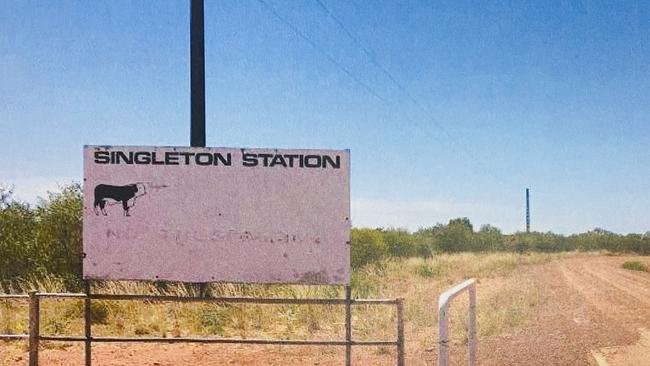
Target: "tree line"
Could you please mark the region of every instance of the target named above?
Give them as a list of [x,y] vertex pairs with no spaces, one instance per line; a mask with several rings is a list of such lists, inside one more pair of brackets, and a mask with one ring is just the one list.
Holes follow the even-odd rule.
[[[386,228],[353,228],[351,234],[351,265],[356,268],[391,257],[431,257],[438,253],[507,251],[514,252],[546,252],[606,250],[611,252],[650,255],[650,233],[621,235],[601,229],[570,235],[563,235],[547,232],[503,234],[500,229],[490,225],[483,225],[476,231],[468,218],[455,218],[444,224],[438,224],[411,232],[404,229]],[[80,184],[71,184],[49,194],[34,206],[15,200],[10,189],[0,186],[0,283],[36,276],[52,275],[62,278],[73,288],[79,287],[81,275],[83,194]]]
[[351,235],[351,258],[353,267],[357,267],[389,257],[429,257],[439,253],[472,252],[541,252],[592,251],[604,250],[615,253],[633,253],[650,256],[650,233],[622,235],[598,228],[580,234],[564,235],[548,232],[517,232],[513,234],[504,234],[496,227],[486,224],[475,230],[468,217],[451,219],[447,224],[439,224],[421,229],[412,233],[403,229],[385,228],[369,229],[353,229]]

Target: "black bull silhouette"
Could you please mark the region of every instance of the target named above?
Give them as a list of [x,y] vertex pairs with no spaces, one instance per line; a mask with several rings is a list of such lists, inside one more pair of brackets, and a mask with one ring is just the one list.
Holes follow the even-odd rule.
[[[146,193],[144,185],[140,184],[131,184],[123,186],[118,186],[103,184],[98,184],[94,190],[94,202],[93,207],[96,215],[100,215],[97,209],[98,205],[102,214],[107,217],[107,214],[105,208],[108,198],[117,202],[122,202],[123,211],[125,216],[130,216],[129,211],[130,206],[129,206],[128,201],[132,199],[134,204],[136,198]],[[143,192],[137,196],[138,191],[142,191]]]

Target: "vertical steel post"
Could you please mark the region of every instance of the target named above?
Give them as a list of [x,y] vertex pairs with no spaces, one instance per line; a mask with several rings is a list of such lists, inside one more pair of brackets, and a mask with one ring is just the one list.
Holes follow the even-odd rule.
[[526,188],[526,232],[529,233],[530,231],[530,209],[529,192],[529,188]]
[[397,302],[397,366],[404,366],[405,362],[405,350],[404,327],[404,320],[403,303],[404,299],[398,297]]
[[449,361],[448,348],[448,328],[447,307],[443,306],[444,307],[439,307],[439,328],[438,333],[439,337],[438,360],[438,366],[447,366]]
[[346,352],[345,356],[346,366],[351,366],[352,342],[352,327],[351,304],[351,286],[346,284],[345,289],[345,319],[346,341]]
[[[191,98],[191,110],[190,147],[206,147],[206,137],[205,132],[206,128],[205,115],[205,68],[204,35],[204,0],[191,0],[190,7],[190,64]],[[207,283],[196,283],[194,286],[200,298],[205,298],[207,294]]]
[[91,320],[92,322],[91,313],[91,302],[90,298],[91,290],[91,285],[90,280],[85,280],[85,292],[86,296],[84,300],[84,309],[85,349],[85,366],[90,366],[92,365],[91,334]]
[[470,366],[474,366],[476,363],[476,297],[476,289],[475,284],[468,288],[469,296],[469,302],[468,325],[468,361]]
[[190,138],[192,147],[205,147],[206,143],[205,132],[205,72],[204,37],[204,0],[191,0],[190,11],[191,15],[190,20],[190,60],[191,94],[191,125]]
[[36,291],[30,291],[29,294],[29,366],[38,366],[39,340],[40,342],[40,300]]

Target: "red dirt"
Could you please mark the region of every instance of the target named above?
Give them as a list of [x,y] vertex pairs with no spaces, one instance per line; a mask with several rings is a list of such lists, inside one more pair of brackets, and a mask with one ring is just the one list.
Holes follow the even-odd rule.
[[[480,365],[587,365],[596,364],[591,352],[606,347],[618,347],[638,343],[641,329],[650,327],[650,274],[622,269],[621,264],[628,260],[639,260],[639,257],[621,257],[602,256],[566,259],[533,268],[530,274],[542,279],[545,286],[546,302],[529,325],[509,334],[481,340],[480,349]],[[636,365],[650,365],[650,356],[644,362]],[[617,364],[608,358],[611,365]],[[527,280],[525,276],[518,280]]]
[[[507,277],[482,281],[477,291],[490,291],[490,281],[532,281],[542,287],[544,297],[533,316],[527,322],[508,333],[479,339],[479,365],[596,365],[592,352],[597,352],[612,365],[650,365],[650,336],[639,337],[644,329],[650,329],[650,274],[622,269],[621,264],[629,259],[650,263],[650,257],[578,256],[540,265],[523,266]],[[168,366],[203,365],[207,366],[228,365],[343,365],[343,348],[218,345],[164,345],[148,344],[132,345],[100,344],[93,347],[94,365],[118,366],[153,365]],[[41,365],[65,366],[82,365],[83,349],[76,345],[61,349],[46,349],[41,352]],[[354,365],[394,365],[394,352],[376,348],[362,349],[354,348]],[[423,347],[417,340],[407,340],[407,365],[436,365],[436,346]],[[27,361],[24,349],[0,345],[0,365],[12,366],[25,365]],[[452,345],[453,364],[465,364],[463,344]]]

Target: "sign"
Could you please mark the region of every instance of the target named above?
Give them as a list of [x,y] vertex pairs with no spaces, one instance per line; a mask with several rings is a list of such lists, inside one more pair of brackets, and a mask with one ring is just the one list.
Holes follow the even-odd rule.
[[349,238],[350,220],[349,151],[210,148],[84,146],[83,276],[88,279],[127,280],[164,280],[190,282],[208,282],[348,284],[350,280]]

